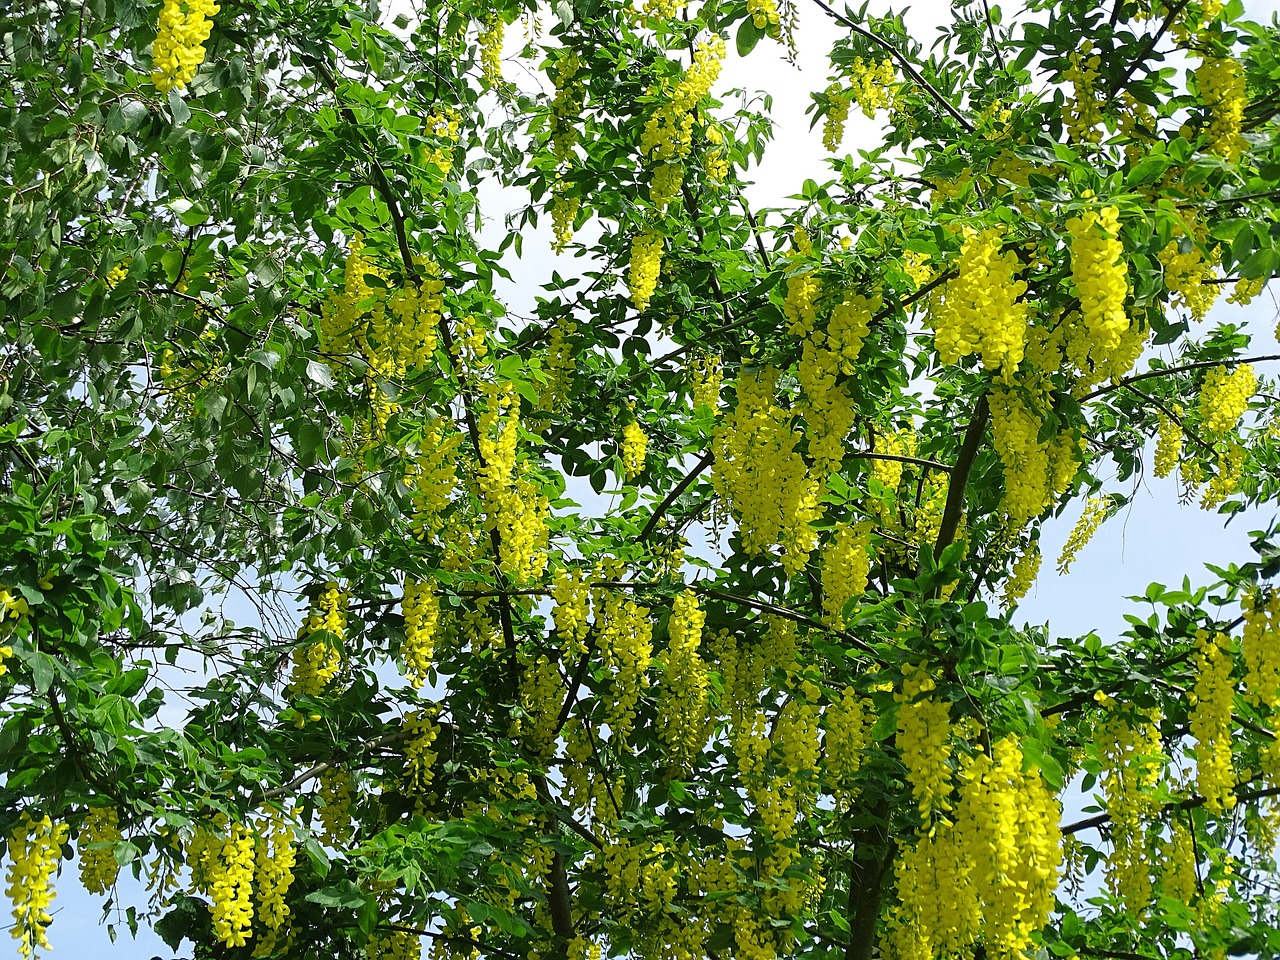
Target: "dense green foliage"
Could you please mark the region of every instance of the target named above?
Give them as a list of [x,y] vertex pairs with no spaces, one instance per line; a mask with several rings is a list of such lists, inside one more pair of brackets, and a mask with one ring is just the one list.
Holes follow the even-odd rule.
[[[0,811],[20,948],[40,950],[48,875],[61,854],[109,898],[118,865],[149,883],[132,916],[201,956],[544,958],[1091,956],[1137,959],[1280,955],[1274,846],[1280,822],[1280,609],[1270,592],[1280,567],[1272,532],[1207,587],[1151,588],[1125,637],[1065,639],[1016,625],[1016,601],[1036,578],[1041,523],[1088,499],[1071,553],[1154,471],[1221,516],[1280,500],[1280,414],[1266,356],[1239,326],[1204,320],[1218,294],[1247,303],[1280,268],[1280,30],[1244,20],[1240,2],[1036,2],[1017,14],[965,3],[936,38],[910,37],[900,16],[773,1],[423,3],[413,9],[337,0],[16,2],[0,15],[0,623]],[[829,25],[832,84],[811,98],[832,155],[830,183],[807,182],[785,209],[752,210],[741,188],[773,137],[768,98],[725,92],[719,61],[785,48],[797,17]],[[881,120],[883,141],[850,155],[840,141],[851,106]],[[1059,798],[1079,788],[1098,801],[1085,820],[1060,825]],[[540,280],[506,303],[515,263]],[[524,204],[501,229],[494,219],[512,194]]]

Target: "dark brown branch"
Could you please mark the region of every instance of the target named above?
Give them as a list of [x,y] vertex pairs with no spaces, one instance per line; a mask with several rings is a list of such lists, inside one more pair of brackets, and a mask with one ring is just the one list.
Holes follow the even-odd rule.
[[1138,390],[1130,384],[1125,384],[1126,389],[1144,401],[1155,406],[1171,419],[1178,424],[1180,430],[1201,447],[1212,453],[1214,448],[1186,426],[1185,420],[1160,400]]
[[657,506],[644,527],[635,540],[642,543],[648,540],[664,514],[679,497],[714,460],[714,450],[708,450]]
[[590,663],[590,650],[583,652],[573,676],[563,704],[557,718],[552,738],[557,737],[567,721]]
[[295,794],[298,789],[309,780],[332,768],[336,764],[357,754],[364,755],[382,747],[391,745],[408,738],[410,732],[403,729],[361,744],[359,751],[341,752],[326,761],[318,762],[297,775],[291,780],[277,787],[264,791],[259,801],[264,801]]
[[771,270],[772,266],[770,258],[763,241],[756,218],[748,205],[744,196],[739,192],[737,196],[746,218],[757,247],[762,263],[767,270]]
[[[875,652],[870,644],[846,630],[837,629],[819,620],[795,610],[765,601],[726,592],[693,582],[688,588],[701,595],[712,597],[721,601],[749,608],[819,630],[842,639],[863,652],[874,656]],[[551,594],[551,587],[522,587],[505,589],[458,590],[456,595],[466,597],[531,596],[545,596]],[[637,590],[663,590],[669,588],[664,584],[636,581],[601,580],[588,582],[587,586],[594,589]]]
[[1177,0],[1169,9],[1168,14],[1157,30],[1147,41],[1136,57],[1131,60],[1123,73],[1112,86],[1108,93],[1107,99],[1111,100],[1125,87],[1139,66],[1143,65],[1152,52],[1162,36],[1166,33],[1173,22],[1187,4],[1189,0]]
[[[374,152],[374,145],[366,139],[353,110],[345,105],[339,109],[343,116],[359,133],[370,149],[371,165],[375,188],[387,207],[391,218],[403,267],[408,278],[416,282],[419,278],[417,267],[408,242],[406,220],[397,198]],[[441,313],[438,325],[441,340],[449,356],[454,358],[465,420],[470,441],[475,451],[480,471],[487,467],[481,448],[479,433],[474,411],[474,396],[462,371],[460,359],[456,356],[452,334],[445,314]],[[514,648],[514,627],[509,601],[503,596],[499,601],[499,611],[502,630],[507,649]],[[491,549],[494,555],[495,575],[501,586],[506,578],[502,571],[501,538],[496,526],[489,527]],[[314,65],[337,100],[339,93],[336,78],[326,64],[317,61]]]
[[[1095,816],[1077,821],[1062,827],[1061,831],[1065,836],[1102,826],[1109,822],[1111,818],[1110,813],[1105,812]],[[1235,806],[1259,799],[1280,796],[1280,787],[1274,786],[1235,794]],[[1202,806],[1207,802],[1205,797],[1197,795],[1165,805],[1162,812],[1166,813],[1192,809]]]
[[849,941],[845,950],[845,960],[871,960],[877,944],[877,930],[885,876],[896,855],[896,846],[887,829],[888,803],[882,799],[876,804],[874,824],[859,830],[855,836],[856,846],[850,873],[850,886],[847,905],[847,918],[850,928]]
[[1224,360],[1202,361],[1149,371],[1145,373],[1124,378],[1118,382],[1100,387],[1078,398],[1079,402],[1083,403],[1102,395],[1124,388],[1134,383],[1153,378],[1171,375],[1192,370],[1235,364],[1262,362],[1280,360],[1280,354],[1270,354]]
[[953,471],[953,466],[937,461],[921,458],[870,451],[852,451],[847,453],[845,457],[896,461],[902,463],[920,466],[948,473]]
[[949,483],[947,497],[934,551],[935,559],[940,558],[943,552],[953,541],[963,513],[965,493],[970,474],[983,438],[989,414],[989,405],[985,391],[977,400],[962,442],[960,451]]
[[890,43],[860,25],[838,13],[823,0],[813,0],[829,16],[835,21],[883,48],[902,68],[907,75],[928,92],[930,96],[956,120],[966,132],[973,132],[974,127],[929,81],[924,78],[910,61]]

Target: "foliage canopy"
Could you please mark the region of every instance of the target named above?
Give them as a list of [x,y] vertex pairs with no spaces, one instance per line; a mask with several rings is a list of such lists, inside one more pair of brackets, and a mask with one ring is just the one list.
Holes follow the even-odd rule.
[[[1059,639],[1012,616],[1038,572],[1040,524],[1086,501],[1061,567],[1152,471],[1223,516],[1280,499],[1280,410],[1246,329],[1205,319],[1220,294],[1246,304],[1280,268],[1280,33],[1245,19],[1240,2],[1036,2],[1007,20],[998,7],[964,3],[928,48],[895,15],[770,0],[428,2],[387,11],[345,0],[90,0],[78,5],[26,0],[10,7],[2,38],[0,438],[0,811],[20,951],[47,947],[51,873],[73,857],[87,888],[113,899],[121,867],[148,882],[134,917],[202,957],[668,958],[1090,956],[1142,959],[1280,954],[1274,851],[1280,820],[1280,605],[1274,535],[1205,587],[1151,587],[1124,637]],[[801,16],[829,23],[831,83],[811,98],[833,171],[779,209],[754,210],[741,189],[772,140],[768,98],[722,90],[720,62],[787,43]],[[884,122],[882,143],[845,154],[842,129],[852,107]],[[1060,798],[1081,791],[1097,805],[1064,824]],[[522,206],[498,229],[492,212],[515,193]]]

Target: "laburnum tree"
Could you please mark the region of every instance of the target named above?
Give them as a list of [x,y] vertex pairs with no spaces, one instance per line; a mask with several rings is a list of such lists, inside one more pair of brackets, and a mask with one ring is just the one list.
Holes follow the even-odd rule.
[[[1280,825],[1280,540],[1264,529],[1237,564],[1148,590],[1123,636],[1060,638],[1015,616],[1039,569],[1042,524],[1083,508],[1058,570],[1147,477],[1177,475],[1182,497],[1222,516],[1280,501],[1280,415],[1273,361],[1239,325],[1205,318],[1217,299],[1247,304],[1280,269],[1280,30],[1247,20],[1239,0],[1035,0],[1016,12],[963,2],[936,38],[911,36],[900,15],[799,0],[462,0],[378,6],[371,0],[17,0],[0,31],[0,674],[0,822],[18,953],[30,957],[57,943],[53,887],[74,879],[195,957],[487,960],[1096,957],[1147,960],[1280,955],[1275,849]],[[831,39],[828,80],[811,98],[832,174],[775,210],[755,207],[743,192],[772,138],[767,98],[724,90],[725,57],[785,56],[808,17]],[[878,122],[881,140],[849,153],[843,127],[855,108]]]

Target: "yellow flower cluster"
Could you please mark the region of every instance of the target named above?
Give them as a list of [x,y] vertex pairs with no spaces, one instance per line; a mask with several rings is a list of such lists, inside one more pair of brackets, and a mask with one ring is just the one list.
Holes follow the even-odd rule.
[[843,611],[847,602],[865,591],[870,568],[870,537],[874,526],[869,520],[852,525],[842,523],[838,525],[830,541],[822,553],[821,576],[823,611],[828,622],[839,629],[844,627]]
[[877,109],[893,107],[897,92],[896,79],[896,70],[890,57],[879,60],[866,60],[856,56],[850,69],[849,80],[853,98],[859,105],[866,117],[873,118]]
[[1110,818],[1112,852],[1107,861],[1107,886],[1134,918],[1143,918],[1151,902],[1153,866],[1147,841],[1148,825],[1160,807],[1151,793],[1160,780],[1165,760],[1158,729],[1159,715],[1152,714],[1139,718],[1135,726],[1118,713],[1115,702],[1103,694],[1099,698],[1108,715],[1095,731],[1098,758],[1102,767],[1102,782],[1106,808]]
[[205,57],[204,45],[212,29],[211,18],[221,9],[211,0],[165,0],[159,19],[157,35],[152,47],[153,72],[152,81],[161,92],[185,88],[192,80]]
[[438,756],[434,746],[440,731],[429,710],[415,710],[408,714],[403,721],[403,729],[406,735],[404,751],[405,759],[403,775],[403,783],[406,793],[415,799],[415,806],[421,807],[434,779],[435,766]]
[[813,331],[817,316],[817,306],[822,290],[821,282],[814,271],[809,270],[788,277],[786,292],[783,304],[783,312],[789,323],[789,332],[795,336],[806,337]]
[[628,279],[628,289],[633,303],[638,311],[644,311],[648,306],[651,298],[657,287],[663,254],[663,237],[655,231],[649,230],[634,237],[631,244]]
[[699,608],[696,596],[692,590],[686,589],[675,598],[668,622],[669,647],[659,658],[662,668],[657,708],[658,733],[666,748],[666,755],[678,775],[688,770],[705,745],[709,732],[707,720],[708,686],[708,669],[698,652],[706,614]]
[[649,610],[617,591],[599,591],[594,594],[593,606],[597,613],[598,644],[605,666],[613,672],[613,696],[606,712],[606,721],[610,726],[613,741],[620,748],[629,738],[634,722],[636,705],[642,692],[648,685],[647,673],[652,661],[652,625],[649,619]]
[[573,396],[572,380],[577,364],[571,339],[578,331],[578,324],[562,314],[549,329],[547,346],[542,360],[541,371],[545,379],[538,387],[538,410],[553,412],[560,410],[565,402]]
[[1174,294],[1177,302],[1189,310],[1196,321],[1203,320],[1218,296],[1218,286],[1208,282],[1213,276],[1213,264],[1207,261],[1201,248],[1202,238],[1193,240],[1175,237],[1160,250],[1158,257],[1165,270],[1164,278],[1166,287]]
[[686,6],[687,0],[644,0],[642,11],[643,15],[669,20],[673,18]]
[[1026,283],[1014,278],[1020,268],[1018,258],[1012,250],[1001,253],[1003,231],[999,228],[977,231],[967,227],[954,277],[933,295],[930,323],[935,329],[935,343],[943,363],[952,364],[971,354],[980,353],[985,367],[990,370],[1003,369],[1006,375],[1015,370],[1023,357],[1029,306],[1018,299],[1026,292]]
[[6,892],[13,906],[14,923],[10,932],[18,942],[18,953],[27,958],[33,957],[36,949],[51,949],[45,932],[52,919],[49,909],[56,894],[49,881],[59,866],[62,844],[68,839],[69,829],[65,823],[53,823],[47,814],[36,819],[25,809],[6,842],[9,865],[6,877],[7,887]]
[[1104,520],[1108,517],[1111,504],[1110,497],[1090,497],[1086,502],[1084,509],[1062,549],[1057,564],[1058,573],[1064,575],[1068,573],[1071,565],[1080,550],[1087,544]]
[[534,756],[549,757],[555,744],[557,721],[561,703],[564,698],[564,686],[558,666],[546,656],[522,654],[519,693],[520,706],[523,712],[512,724],[510,733],[513,739],[518,739]]
[[462,435],[442,419],[437,419],[424,429],[416,460],[406,467],[405,480],[411,491],[413,508],[412,521],[412,532],[419,540],[430,541],[439,533],[443,525],[443,513],[448,506],[457,481],[457,452],[462,443]]
[[459,113],[451,107],[433,109],[424,119],[422,132],[435,142],[423,149],[422,159],[424,164],[433,164],[440,170],[442,178],[447,178],[452,170],[456,145],[460,137]]
[[623,425],[621,440],[619,446],[624,473],[627,480],[632,480],[645,470],[645,466],[648,437],[634,416]]
[[1265,278],[1242,278],[1238,280],[1232,292],[1227,298],[1228,302],[1239,305],[1248,305],[1261,293],[1266,283]]
[[777,37],[780,31],[780,18],[776,0],[747,0],[747,14],[752,17],[753,25],[758,29],[768,32],[770,36]]
[[725,146],[725,136],[717,126],[709,126],[706,131],[706,136],[708,147],[704,154],[703,161],[706,178],[709,184],[714,185],[723,183],[729,175],[730,163]]
[[1192,709],[1189,720],[1190,732],[1196,739],[1196,789],[1205,799],[1205,808],[1214,813],[1221,813],[1233,806],[1235,801],[1232,761],[1232,713],[1234,708],[1235,686],[1231,676],[1233,667],[1229,636],[1220,632],[1211,637],[1205,631],[1198,631],[1195,651],[1191,661],[1196,673],[1196,681],[1190,696]]
[[1078,51],[1072,51],[1068,56],[1069,66],[1063,71],[1062,79],[1072,84],[1072,93],[1066,97],[1064,105],[1064,121],[1070,135],[1075,140],[1081,142],[1097,142],[1099,135],[1097,128],[1102,121],[1102,114],[1097,92],[1101,59],[1090,40],[1085,40]]
[[554,605],[552,613],[555,629],[565,642],[565,649],[573,654],[580,655],[586,651],[585,642],[590,629],[589,614],[589,588],[581,572],[562,568],[556,572],[553,590]]
[[[7,621],[21,621],[30,614],[29,604],[20,594],[16,595],[7,587],[0,583],[0,634],[9,635],[17,625],[16,623],[7,623]],[[0,646],[0,677],[9,671],[4,661],[13,655],[12,645]]]
[[854,782],[872,743],[870,734],[875,720],[874,708],[870,700],[859,695],[853,687],[845,687],[838,698],[825,709],[823,716],[824,735],[822,773],[838,797],[853,798]]
[[906,769],[907,777],[922,818],[927,820],[932,812],[950,810],[948,798],[951,792],[950,704],[929,695],[936,689],[936,682],[924,664],[903,666],[902,689],[894,695],[898,705],[896,744]]
[[1163,861],[1164,867],[1161,879],[1162,893],[1180,903],[1191,905],[1198,896],[1200,886],[1196,868],[1197,860],[1194,838],[1181,819],[1174,819],[1170,828],[1170,836],[1164,847]]
[[823,140],[824,148],[831,152],[836,151],[842,143],[852,97],[852,92],[843,91],[840,83],[834,82],[827,88],[828,111],[824,125]]
[[1211,509],[1239,490],[1240,481],[1248,451],[1238,439],[1230,438],[1223,449],[1215,451],[1215,460],[1217,469],[1204,489],[1200,504],[1202,509]]
[[1243,71],[1239,62],[1229,57],[1205,60],[1194,72],[1201,98],[1210,111],[1209,124],[1204,131],[1209,151],[1233,162],[1239,158],[1247,144],[1241,133],[1245,108],[1247,104]]
[[1011,606],[1024,597],[1037,578],[1042,559],[1039,543],[1038,539],[1026,545],[1018,555],[1003,588],[1002,601],[1006,607]]
[[902,854],[895,868],[897,891],[901,903],[898,921],[911,931],[919,957],[948,956],[961,953],[981,937],[990,956],[1017,958],[1033,947],[1033,935],[1045,926],[1052,908],[1062,856],[1059,826],[1060,807],[1037,770],[1022,771],[1023,754],[1012,736],[995,743],[990,757],[983,751],[961,763],[960,800],[953,818],[925,834]]
[[820,721],[820,710],[817,704],[819,692],[816,686],[810,682],[801,683],[802,696],[791,699],[776,715],[773,741],[774,751],[790,785],[798,786],[797,775],[813,773],[818,769],[821,752],[819,737]]
[[1018,392],[997,387],[989,395],[994,444],[1004,468],[1005,489],[1001,507],[1015,525],[1021,525],[1041,514],[1050,504],[1054,489],[1054,451],[1049,442],[1038,440],[1042,421],[1028,406],[1025,398]]
[[1250,702],[1273,710],[1280,706],[1280,591],[1254,591],[1246,595],[1242,603],[1245,621],[1242,638],[1242,653],[1246,671],[1244,683]]
[[345,635],[346,621],[345,598],[336,583],[329,582],[313,603],[301,632],[303,638],[319,632],[327,633],[328,637],[295,646],[292,657],[292,670],[285,694],[290,697],[305,696],[316,697],[336,677],[341,665],[341,645]]
[[1258,381],[1250,364],[1240,364],[1233,373],[1228,373],[1225,365],[1212,368],[1204,379],[1198,401],[1198,409],[1204,429],[1211,434],[1219,436],[1235,430],[1257,388]]
[[440,618],[440,606],[433,581],[420,581],[408,580],[405,585],[402,603],[405,637],[402,649],[406,678],[416,688],[426,683],[433,664],[433,655]]
[[350,773],[340,768],[332,767],[319,774],[318,795],[321,801],[318,811],[321,822],[323,840],[331,846],[336,847],[340,846],[350,838],[352,830],[350,812],[352,797],[352,779]]
[[882,300],[878,295],[869,297],[847,290],[839,303],[834,305],[827,327],[824,342],[815,334],[814,340],[837,357],[839,373],[852,374],[875,313],[881,308]]
[[254,881],[258,894],[257,916],[265,932],[254,951],[256,956],[269,956],[281,931],[285,930],[291,911],[285,899],[294,878],[293,870],[296,860],[293,830],[280,809],[272,808],[266,814],[265,821],[258,826],[256,844],[256,869]]
[[[380,931],[371,936],[364,947],[367,960],[421,960],[422,951],[420,935],[408,930],[396,929]],[[432,960],[475,960],[479,957],[478,951],[467,952],[452,946],[458,942],[445,936],[433,940],[431,954]],[[479,936],[479,928],[475,928],[475,936]]]
[[719,406],[720,389],[723,377],[720,358],[716,356],[699,356],[692,359],[687,367],[685,379],[690,391],[692,403],[695,409],[705,405],[714,410]]
[[1161,478],[1169,476],[1178,464],[1184,442],[1184,433],[1181,423],[1183,411],[1181,406],[1175,404],[1172,408],[1173,417],[1163,413],[1159,419],[1158,437],[1153,472],[1156,477]]
[[1067,221],[1066,228],[1071,238],[1070,247],[1072,276],[1085,327],[1104,350],[1114,350],[1120,345],[1122,336],[1129,327],[1124,305],[1129,289],[1123,244],[1118,240],[1120,228],[1118,207],[1106,206],[1099,211],[1087,210]]
[[484,82],[492,87],[502,83],[501,57],[505,30],[505,23],[500,14],[491,14],[481,19],[477,39]]
[[673,88],[668,99],[661,103],[652,115],[647,119],[641,135],[641,151],[653,161],[679,161],[688,156],[691,148],[695,111],[701,101],[710,91],[719,75],[726,50],[723,39],[714,35],[707,41],[697,44],[691,65],[683,78]]
[[556,92],[553,99],[550,123],[550,134],[552,153],[562,163],[567,161],[571,156],[580,136],[576,123],[580,120],[583,110],[585,94],[585,83],[582,74],[583,65],[576,52],[571,52],[558,58],[548,69],[553,75]]
[[738,524],[744,552],[755,557],[780,546],[780,561],[789,576],[802,569],[818,538],[811,522],[821,517],[820,485],[808,472],[802,456],[795,448],[801,437],[792,425],[792,417],[773,402],[777,372],[771,369],[738,378],[738,405],[715,430],[714,447],[716,456],[712,482],[718,494],[730,504]]
[[516,581],[525,581],[539,576],[546,562],[548,501],[528,478],[517,471],[517,451],[519,428],[519,399],[512,384],[497,385],[485,383],[480,386],[487,397],[487,404],[478,420],[480,468],[477,472],[477,480],[485,513],[486,528],[498,531],[501,555],[498,559],[504,572]]
[[[322,305],[320,323],[321,348],[332,354],[359,354],[365,359],[374,373],[382,377],[403,377],[410,371],[429,367],[437,347],[445,287],[438,265],[428,258],[419,258],[417,265],[423,277],[420,282],[407,281],[397,289],[391,289],[389,274],[364,256],[364,240],[358,235],[351,239],[345,264],[343,289],[331,291]],[[382,282],[376,287],[368,283],[367,276]]]
[[[909,429],[899,429],[877,436],[874,443],[875,452],[901,457],[912,457],[916,454],[918,441],[914,432]],[[871,458],[869,464],[870,477],[882,485],[889,494],[895,495],[900,485],[905,464],[900,460]],[[888,516],[884,503],[877,499],[876,504],[877,508],[882,510],[882,516]]]
[[684,172],[684,164],[677,162],[660,163],[654,168],[651,178],[649,192],[650,202],[660,211],[664,210],[671,200],[679,195],[683,184]]
[[229,947],[243,947],[252,935],[252,923],[254,916],[252,893],[255,868],[255,844],[253,833],[241,823],[233,823],[226,827],[225,836],[216,857],[209,858],[208,876],[214,934]]
[[80,863],[80,877],[85,889],[94,894],[106,894],[115,884],[120,870],[115,855],[115,845],[123,838],[119,826],[117,809],[113,806],[98,806],[90,808],[81,826],[76,845]]
[[841,359],[839,354],[823,345],[828,340],[822,332],[815,330],[810,338],[804,341],[801,359],[797,369],[797,377],[804,392],[804,401],[795,408],[803,414],[807,428],[809,458],[812,463],[811,475],[820,485],[825,484],[827,477],[842,466],[845,454],[844,440],[856,421],[857,413],[855,402],[846,386],[837,382]]
[[116,264],[104,275],[103,280],[108,289],[113,289],[122,281],[127,277],[131,262],[131,258],[127,258]]
[[552,251],[556,254],[562,254],[572,240],[574,233],[574,225],[581,206],[581,198],[569,195],[563,181],[558,181],[553,189],[550,209],[553,227]]

